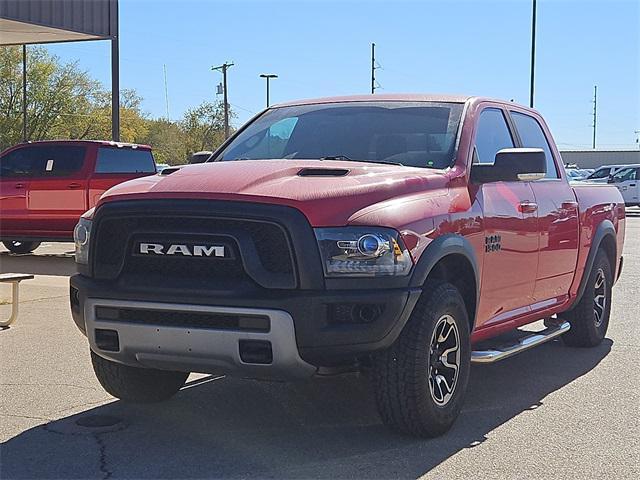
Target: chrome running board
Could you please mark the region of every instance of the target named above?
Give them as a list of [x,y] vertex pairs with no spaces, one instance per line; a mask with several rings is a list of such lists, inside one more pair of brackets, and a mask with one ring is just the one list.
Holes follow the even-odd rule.
[[551,326],[539,332],[534,332],[520,339],[514,344],[504,345],[489,349],[472,351],[471,358],[471,363],[491,363],[499,361],[549,341],[567,332],[570,328],[570,324],[566,321],[556,326]]

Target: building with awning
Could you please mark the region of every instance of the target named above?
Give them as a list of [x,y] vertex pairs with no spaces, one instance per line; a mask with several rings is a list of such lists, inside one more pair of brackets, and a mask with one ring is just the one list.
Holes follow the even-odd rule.
[[27,84],[28,74],[26,61],[28,53],[26,45],[33,44],[85,41],[111,41],[112,140],[119,141],[119,52],[118,29],[118,0],[0,0],[0,46],[23,45],[23,92],[24,140],[28,140],[26,136],[26,126],[28,122],[26,107]]

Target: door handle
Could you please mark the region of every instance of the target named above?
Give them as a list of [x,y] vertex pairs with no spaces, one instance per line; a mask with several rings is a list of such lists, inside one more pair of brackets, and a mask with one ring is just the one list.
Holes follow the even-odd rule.
[[538,207],[537,203],[528,201],[523,201],[521,202],[520,202],[518,210],[522,213],[533,213],[537,211]]
[[637,184],[631,184],[628,186],[633,187],[637,186],[635,185]]
[[577,208],[578,206],[578,202],[574,201],[564,201],[566,202],[562,202],[561,207],[564,209],[570,209]]
[[72,183],[68,185],[69,190],[70,189],[75,189],[80,188],[83,186],[79,183]]
[[18,183],[14,185],[16,189],[21,189],[25,188],[25,185],[22,183]]

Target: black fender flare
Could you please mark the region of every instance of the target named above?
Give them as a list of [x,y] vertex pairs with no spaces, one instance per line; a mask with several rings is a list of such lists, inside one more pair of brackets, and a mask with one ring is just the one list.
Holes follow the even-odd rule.
[[[463,256],[467,259],[473,270],[475,281],[475,308],[477,312],[480,288],[480,273],[476,254],[474,249],[469,240],[460,235],[454,234],[446,234],[437,238],[428,245],[420,257],[414,269],[410,282],[410,287],[422,287],[431,272],[437,263],[445,257],[454,254]],[[470,320],[475,323],[475,318]]]
[[[617,240],[615,228],[611,220],[605,219],[597,226],[593,236],[588,256],[586,261],[585,266],[577,293],[572,303],[570,308],[576,305],[581,299],[584,293],[588,279],[592,269],[598,251],[602,243],[607,236],[611,236],[614,244],[614,263],[617,258]],[[615,262],[611,267],[615,270],[616,267]],[[611,274],[615,274],[614,270]]]

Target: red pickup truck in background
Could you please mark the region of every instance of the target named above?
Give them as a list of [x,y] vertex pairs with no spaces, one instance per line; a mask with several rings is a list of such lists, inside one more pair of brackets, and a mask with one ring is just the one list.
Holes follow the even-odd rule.
[[80,216],[95,204],[102,194],[116,184],[142,176],[157,173],[150,146],[100,141],[42,141],[19,144],[0,153],[0,241],[13,253],[27,253],[35,249],[43,241],[72,241],[74,228]]
[[71,277],[70,302],[74,321],[88,339],[95,374],[107,392],[126,401],[147,402],[167,399],[182,387],[190,371],[271,379],[298,379],[358,369],[370,374],[382,421],[404,432],[422,436],[436,436],[449,429],[461,410],[472,363],[495,362],[557,337],[573,348],[595,346],[602,341],[608,328],[613,286],[621,272],[626,206],[615,186],[569,185],[554,139],[537,111],[505,101],[473,97],[413,95],[378,95],[293,102],[268,108],[236,133],[206,163],[165,170],[161,175],[127,182],[107,191],[94,210],[82,216],[76,230],[76,258],[79,274]]

